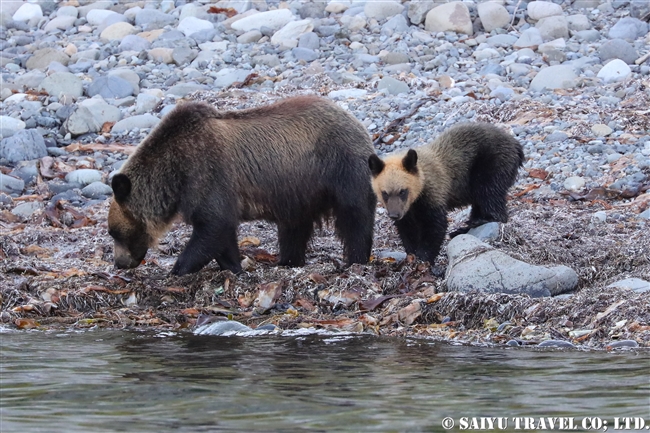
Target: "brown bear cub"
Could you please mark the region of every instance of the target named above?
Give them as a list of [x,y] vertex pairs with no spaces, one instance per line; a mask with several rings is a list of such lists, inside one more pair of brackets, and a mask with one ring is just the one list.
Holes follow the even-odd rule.
[[172,274],[181,275],[198,271],[215,258],[222,269],[237,273],[241,271],[237,232],[239,222],[262,219],[277,223],[281,266],[304,266],[306,248],[315,224],[330,216],[334,217],[337,234],[342,240],[348,264],[368,262],[371,250],[376,199],[372,188],[367,160],[374,151],[367,131],[357,119],[331,101],[313,95],[286,99],[272,105],[239,111],[219,112],[209,105],[198,103],[185,103],[171,111],[139,146],[112,181],[114,196],[108,216],[109,233],[115,240],[115,265],[119,268],[138,267],[149,249],[169,228],[177,215],[193,226],[191,238],[172,269]]
[[388,216],[394,220],[400,237],[407,253],[415,254],[419,259],[434,263],[444,239],[447,229],[447,211],[467,205],[472,206],[467,226],[452,233],[452,237],[487,222],[507,222],[506,195],[509,188],[514,184],[519,168],[524,162],[523,148],[517,140],[502,130],[488,123],[465,123],[450,128],[430,144],[382,159],[373,154],[369,159],[373,187],[379,199],[386,209]]

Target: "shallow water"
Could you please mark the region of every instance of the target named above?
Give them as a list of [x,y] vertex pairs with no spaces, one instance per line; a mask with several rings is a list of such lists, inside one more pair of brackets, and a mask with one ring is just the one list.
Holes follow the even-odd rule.
[[579,427],[584,417],[599,417],[612,423],[614,417],[642,417],[650,425],[650,353],[642,351],[617,353],[570,351],[540,351],[518,348],[483,348],[452,345],[424,340],[351,336],[290,336],[226,337],[152,334],[112,331],[76,333],[2,332],[0,430],[4,432],[42,432],[285,431],[442,431],[442,418],[453,417],[457,426],[461,417],[510,417],[509,429],[514,428],[512,417],[574,417]]

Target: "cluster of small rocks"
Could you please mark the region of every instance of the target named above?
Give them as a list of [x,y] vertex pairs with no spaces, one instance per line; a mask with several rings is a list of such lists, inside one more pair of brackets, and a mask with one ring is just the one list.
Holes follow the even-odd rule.
[[[454,122],[484,120],[503,122],[525,146],[526,169],[543,169],[550,177],[544,181],[521,176],[519,184],[542,183],[533,194],[552,197],[563,191],[578,193],[606,184],[610,189],[637,192],[648,183],[650,168],[650,137],[647,107],[650,78],[648,13],[650,4],[644,0],[579,0],[401,1],[345,0],[317,1],[237,0],[205,1],[165,0],[122,2],[107,0],[3,2],[0,14],[0,137],[0,204],[21,218],[29,218],[44,205],[12,202],[17,196],[48,193],[52,202],[64,199],[79,207],[110,196],[109,177],[124,163],[126,153],[98,148],[92,154],[70,151],[70,143],[138,143],[180,99],[245,87],[221,97],[231,109],[262,104],[292,93],[324,93],[350,110],[374,135],[425,98],[427,102],[405,122],[401,133],[387,134],[376,147],[379,154],[426,143]],[[650,210],[637,214],[640,229],[647,230]],[[604,211],[594,217],[594,225],[617,217]]]

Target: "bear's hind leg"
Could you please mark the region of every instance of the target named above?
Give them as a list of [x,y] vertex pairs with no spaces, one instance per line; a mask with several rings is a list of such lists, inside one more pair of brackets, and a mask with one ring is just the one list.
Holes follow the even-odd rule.
[[239,251],[237,245],[236,230],[237,228],[235,224],[223,223],[219,224],[214,220],[209,223],[201,222],[194,222],[192,234],[188,243],[176,262],[171,273],[178,276],[199,271],[212,260],[216,259],[223,270],[229,270],[235,273],[241,272],[241,267],[239,259]]
[[278,223],[278,236],[280,255],[279,266],[285,266],[296,267],[305,265],[305,255],[308,242],[313,232],[313,222],[311,219],[298,222],[288,222]]
[[450,238],[453,238],[461,234],[466,234],[472,229],[481,225],[494,221],[494,219],[489,219],[484,216],[480,206],[478,203],[473,203],[472,206],[469,218],[465,223],[465,225],[450,233]]
[[366,264],[370,257],[372,246],[374,223],[374,216],[376,199],[373,194],[368,202],[368,205],[364,206],[360,204],[347,206],[339,206],[334,210],[335,218],[335,225],[336,231],[343,244],[347,265],[355,263]]

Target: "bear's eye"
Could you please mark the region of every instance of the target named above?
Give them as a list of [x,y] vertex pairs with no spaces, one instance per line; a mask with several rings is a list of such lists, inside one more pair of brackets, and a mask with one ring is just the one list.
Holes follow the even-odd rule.
[[407,199],[408,195],[408,190],[406,189],[401,189],[399,193],[400,199],[404,201]]
[[382,197],[384,202],[388,201],[389,197],[389,195],[386,191],[382,191]]

